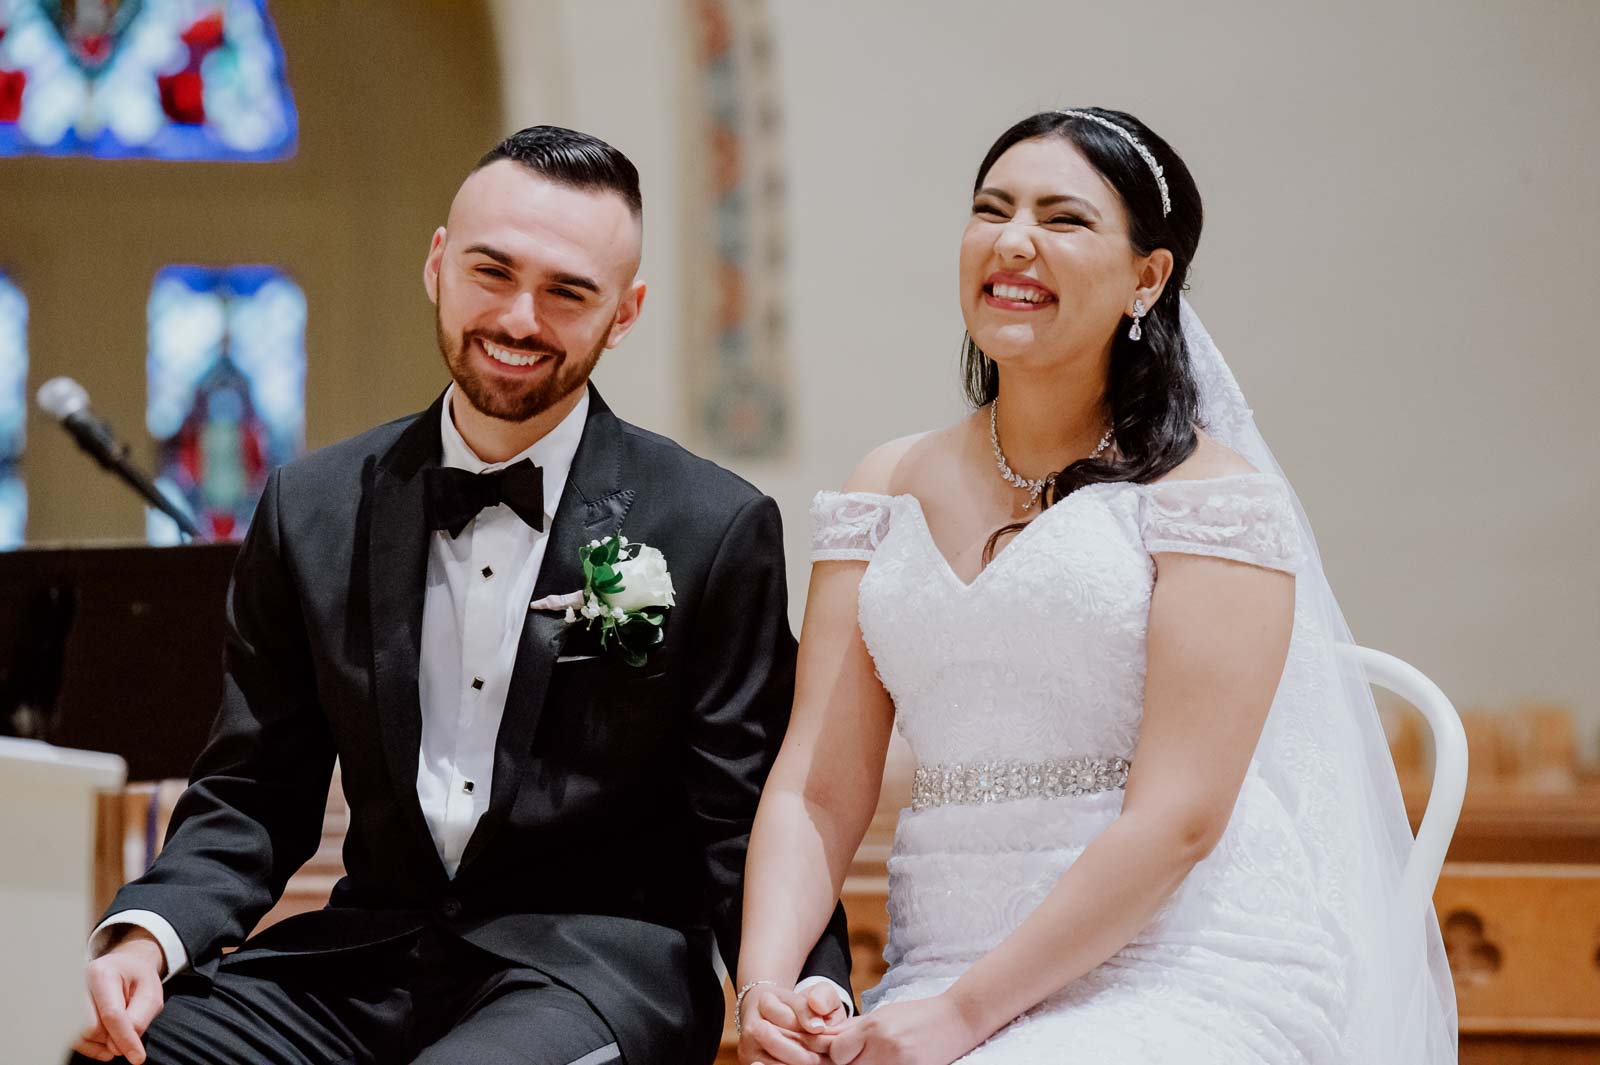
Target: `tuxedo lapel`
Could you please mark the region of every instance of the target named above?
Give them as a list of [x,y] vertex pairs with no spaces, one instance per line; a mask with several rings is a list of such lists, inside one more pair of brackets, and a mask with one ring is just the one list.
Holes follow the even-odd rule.
[[423,471],[440,463],[440,426],[443,395],[415,419],[378,463],[372,491],[368,533],[368,566],[374,698],[385,758],[397,802],[419,851],[427,853],[422,863],[444,873],[421,809],[416,785],[421,731],[419,679],[422,620],[427,571],[429,536],[426,519]]
[[[621,486],[622,444],[618,420],[591,386],[589,413],[550,532],[531,600],[582,589],[583,577],[579,548],[593,540],[619,534],[635,493]],[[469,866],[507,820],[532,757],[531,749],[566,624],[562,612],[529,610],[526,615],[496,745],[490,803],[463,853],[462,868]]]

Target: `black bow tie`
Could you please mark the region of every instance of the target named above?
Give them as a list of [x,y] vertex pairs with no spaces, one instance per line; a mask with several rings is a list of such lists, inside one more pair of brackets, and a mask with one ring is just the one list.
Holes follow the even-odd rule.
[[433,467],[425,471],[428,524],[431,530],[447,530],[454,539],[482,509],[503,503],[533,529],[542,531],[544,526],[543,470],[527,458],[501,470],[479,474],[452,467]]

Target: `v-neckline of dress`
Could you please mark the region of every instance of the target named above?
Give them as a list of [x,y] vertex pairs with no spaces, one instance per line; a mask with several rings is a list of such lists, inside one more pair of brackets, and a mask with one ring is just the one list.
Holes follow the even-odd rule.
[[975,590],[1004,557],[1009,556],[1049,514],[1056,511],[1071,510],[1082,497],[1098,495],[1098,490],[1129,487],[1137,491],[1145,491],[1165,485],[1217,484],[1262,479],[1271,479],[1272,475],[1261,471],[1222,474],[1216,477],[1164,479],[1149,483],[1126,481],[1099,482],[1084,486],[1042,512],[1028,523],[969,581],[962,580],[933,536],[920,500],[914,493],[904,492],[896,494],[860,493],[892,501],[907,500],[913,505],[924,544],[946,579],[960,592],[969,593]]
[[1127,486],[1134,482],[1119,481],[1090,484],[1079,489],[1033,518],[1007,543],[998,550],[992,559],[975,574],[970,582],[962,579],[936,541],[919,498],[912,493],[904,493],[890,498],[909,500],[913,505],[924,543],[944,575],[960,592],[969,593],[975,590],[992,570],[1022,544],[1048,515],[1056,511],[1069,510],[1076,501],[1098,489]]

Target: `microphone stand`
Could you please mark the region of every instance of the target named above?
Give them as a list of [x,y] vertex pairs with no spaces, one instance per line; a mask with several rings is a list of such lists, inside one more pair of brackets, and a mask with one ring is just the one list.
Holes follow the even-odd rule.
[[151,479],[131,461],[127,447],[119,443],[105,454],[86,448],[104,468],[133,488],[142,497],[176,523],[181,533],[191,540],[204,541],[204,535],[188,514],[165,496]]

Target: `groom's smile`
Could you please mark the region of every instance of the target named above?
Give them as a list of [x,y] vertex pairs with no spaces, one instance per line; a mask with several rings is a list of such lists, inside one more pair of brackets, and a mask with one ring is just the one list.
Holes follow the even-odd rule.
[[489,358],[505,366],[523,369],[546,366],[555,356],[551,353],[526,352],[502,346],[480,338],[479,343]]

